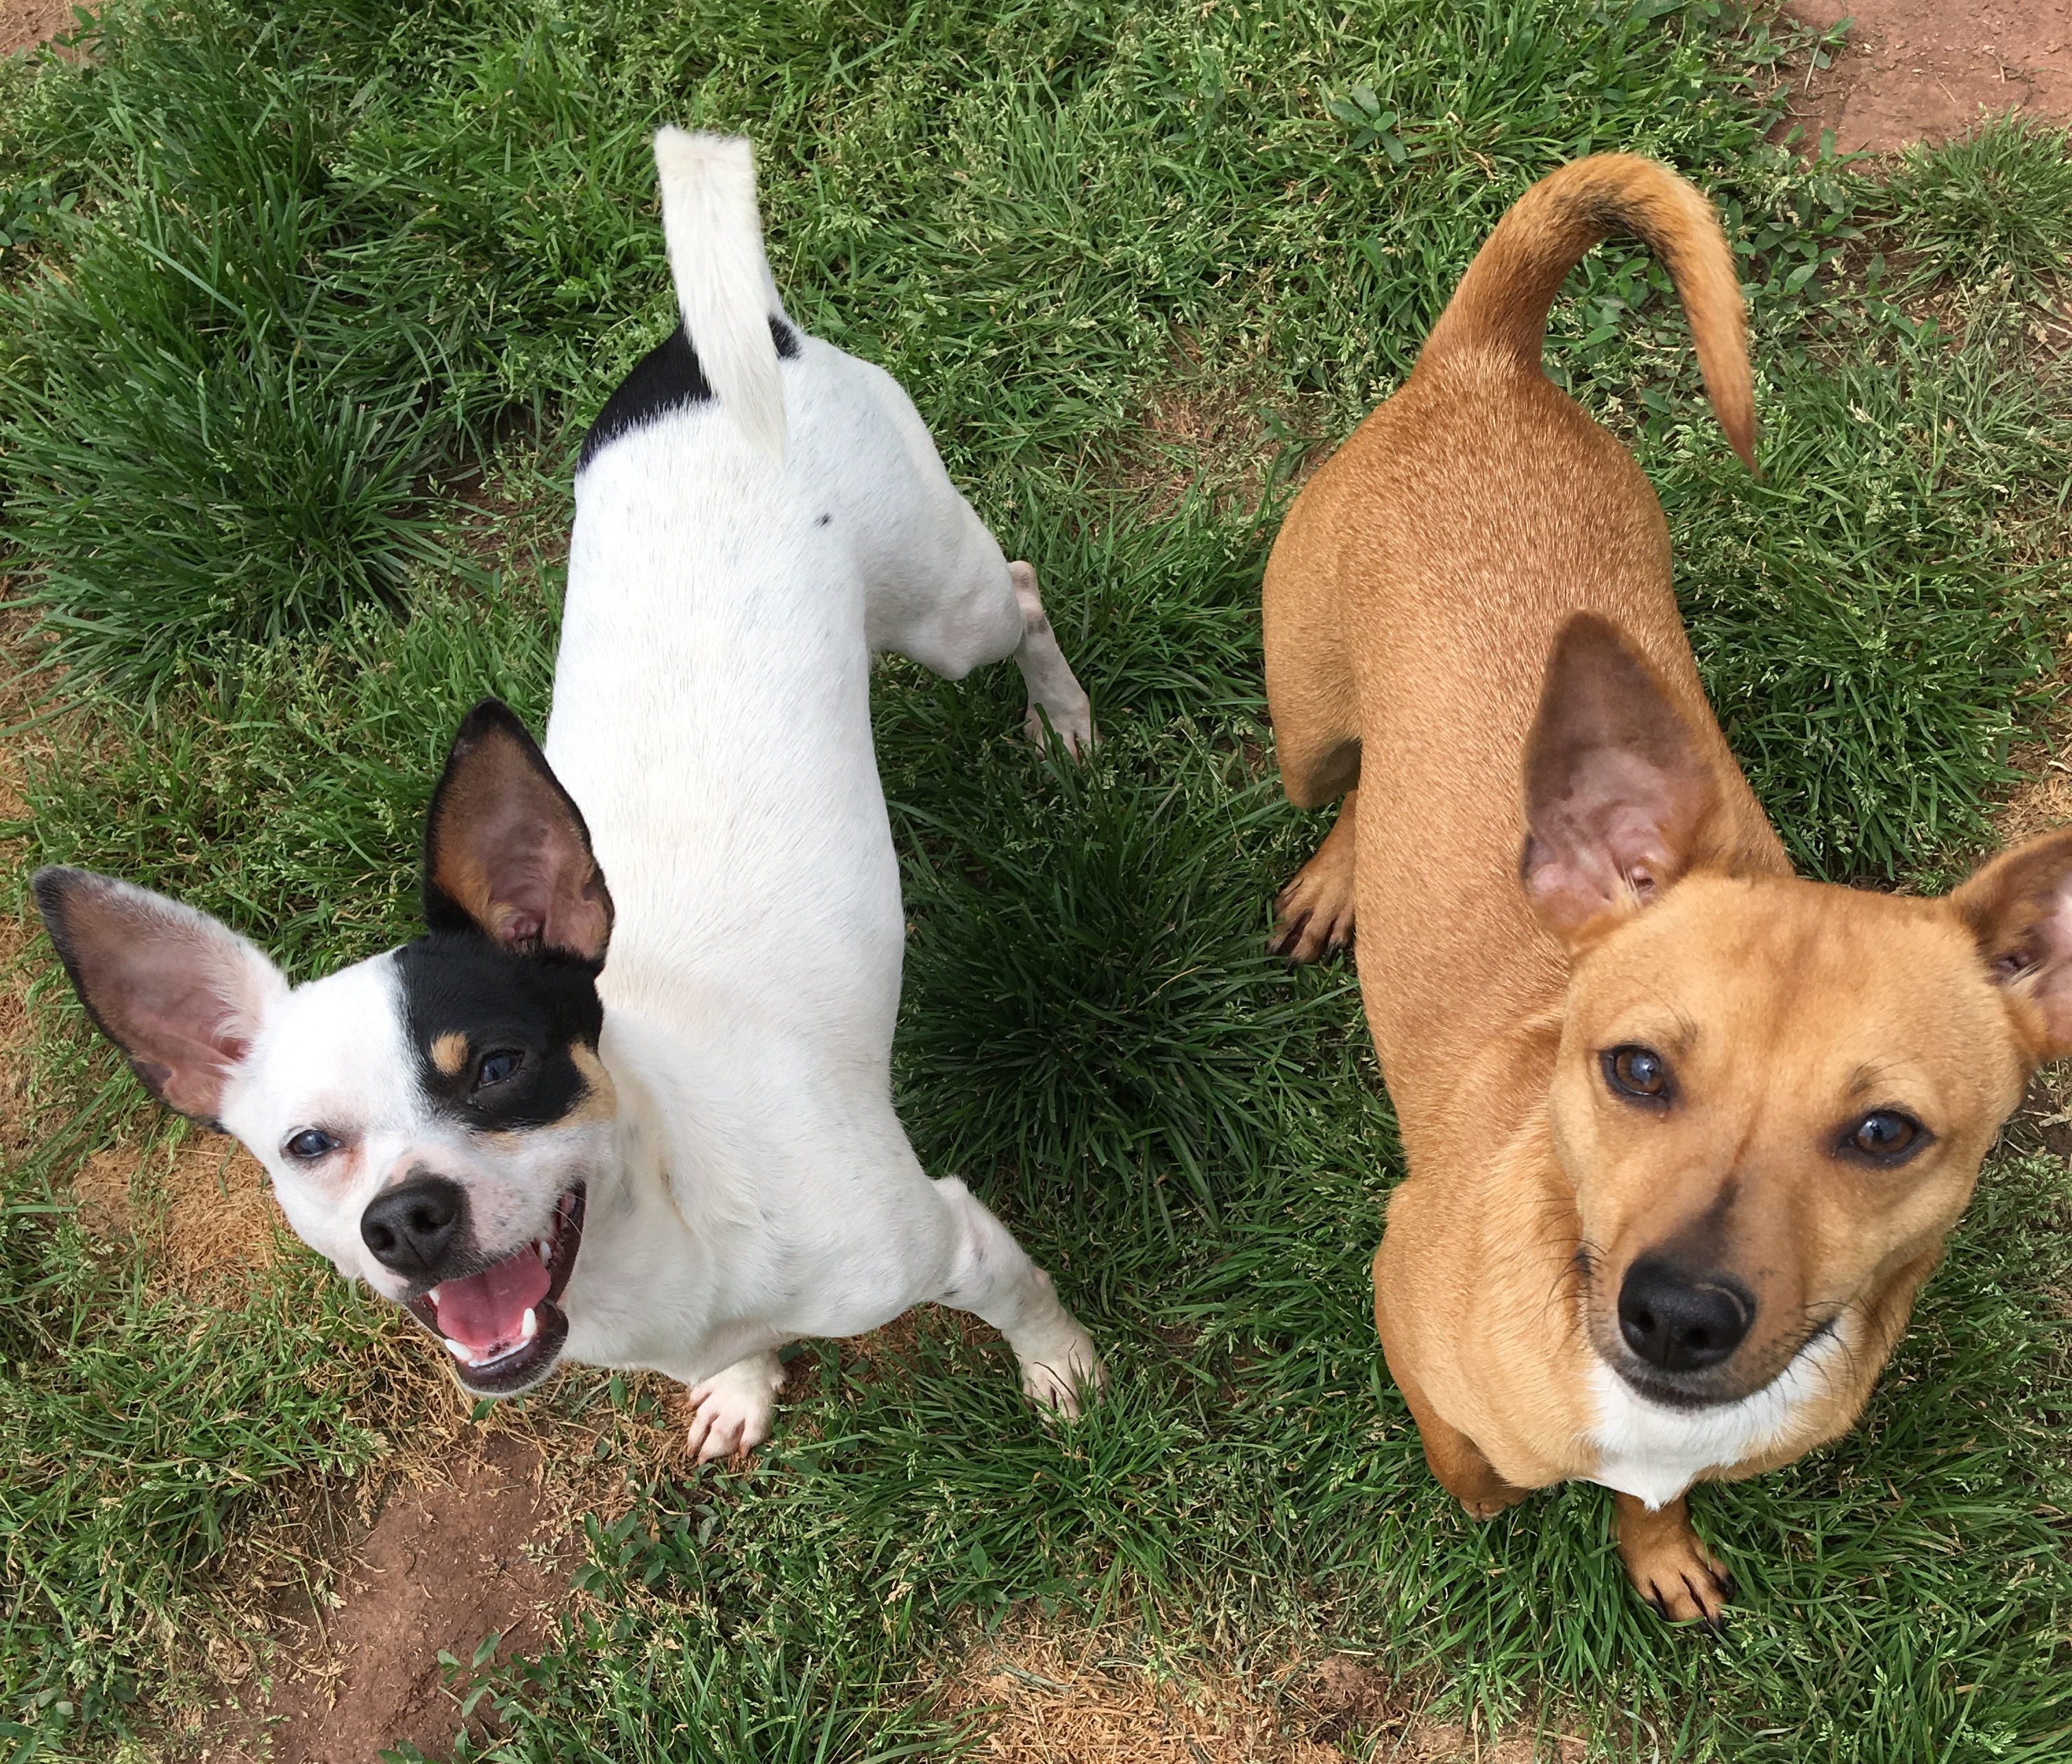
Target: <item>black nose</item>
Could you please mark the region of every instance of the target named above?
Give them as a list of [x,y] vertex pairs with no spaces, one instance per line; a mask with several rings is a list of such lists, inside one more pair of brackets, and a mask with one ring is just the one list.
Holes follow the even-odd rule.
[[1642,1257],[1631,1264],[1622,1285],[1618,1307],[1622,1334],[1632,1351],[1651,1364],[1672,1372],[1700,1370],[1727,1359],[1745,1338],[1757,1310],[1753,1297],[1733,1277],[1716,1273],[1695,1275],[1657,1258]]
[[464,1193],[456,1183],[440,1176],[415,1178],[377,1196],[366,1208],[360,1224],[363,1240],[377,1259],[391,1270],[413,1277],[430,1277],[442,1262],[458,1232],[465,1209]]

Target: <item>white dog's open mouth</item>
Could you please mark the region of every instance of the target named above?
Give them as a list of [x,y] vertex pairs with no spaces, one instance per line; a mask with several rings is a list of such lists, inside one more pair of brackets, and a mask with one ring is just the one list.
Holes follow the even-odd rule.
[[463,1386],[481,1395],[508,1395],[539,1380],[551,1368],[568,1336],[568,1320],[557,1302],[565,1289],[580,1245],[586,1194],[580,1185],[561,1195],[549,1235],[474,1275],[442,1282],[420,1297],[406,1301],[406,1308],[440,1338],[453,1358],[454,1371]]

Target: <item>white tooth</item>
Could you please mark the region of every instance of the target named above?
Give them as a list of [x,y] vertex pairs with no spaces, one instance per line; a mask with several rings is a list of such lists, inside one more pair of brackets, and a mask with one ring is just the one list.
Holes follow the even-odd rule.
[[461,1343],[450,1338],[446,1338],[445,1344],[454,1357],[470,1365],[475,1363],[475,1358],[471,1350]]
[[528,1341],[534,1338],[537,1331],[538,1325],[536,1310],[528,1307],[525,1312],[521,1326],[521,1340]]
[[548,1265],[551,1263],[552,1245],[549,1240],[544,1239],[539,1240],[536,1247],[539,1257],[543,1265]]
[[429,1291],[425,1297],[436,1310],[439,1302],[439,1289],[436,1287]]

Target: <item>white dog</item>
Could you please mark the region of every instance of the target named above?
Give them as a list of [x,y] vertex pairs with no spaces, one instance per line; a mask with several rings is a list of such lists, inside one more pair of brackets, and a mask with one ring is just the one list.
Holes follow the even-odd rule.
[[871,745],[867,697],[872,653],[894,649],[952,678],[1011,653],[1028,681],[1031,735],[1049,726],[1073,752],[1094,738],[1088,705],[1044,619],[1028,565],[1012,565],[950,483],[913,405],[886,373],[802,334],[784,318],[764,261],[747,143],[664,130],[655,140],[666,238],[684,324],[638,365],[602,410],[582,450],[555,698],[544,755],[504,706],[486,701],[462,725],[427,816],[424,938],[297,989],[257,950],[204,915],[121,882],[71,870],[39,874],[37,902],[81,1000],[163,1103],[236,1135],[266,1166],[294,1230],[339,1269],[409,1309],[443,1342],[463,1388],[497,1396],[537,1383],[558,1360],[660,1370],[691,1386],[701,1459],[746,1450],[769,1437],[786,1342],[869,1330],[927,1299],[974,1312],[1006,1335],[1032,1399],[1070,1415],[1101,1375],[1092,1342],[1011,1236],[956,1180],[926,1178],[893,1112],[889,1071],[905,932],[896,862]]

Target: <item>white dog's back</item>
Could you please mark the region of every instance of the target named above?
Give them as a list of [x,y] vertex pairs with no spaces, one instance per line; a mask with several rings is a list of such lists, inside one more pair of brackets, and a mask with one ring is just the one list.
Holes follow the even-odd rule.
[[927,1181],[892,1111],[890,1063],[905,937],[898,866],[871,742],[871,656],[895,649],[954,679],[984,661],[1015,656],[1044,715],[1074,749],[1092,738],[1087,703],[1045,620],[1027,565],[1013,566],[951,483],[919,413],[888,374],[801,333],[783,315],[766,266],[746,144],[664,131],[656,142],[665,232],[684,323],[606,402],[582,451],[547,761],[581,808],[618,914],[598,990],[606,1010],[602,1051],[621,1094],[621,1145],[638,1176],[616,1206],[593,1207],[589,1278],[572,1287],[570,1353],[606,1363],[657,1365],[688,1380],[717,1439],[762,1437],[779,1372],[769,1346],[792,1336],[865,1329],[926,1297],[967,1306],[1009,1334],[1032,1396],[1070,1408],[1097,1365],[1091,1343],[1009,1235],[954,1181]]
[[954,676],[1014,648],[1021,627],[1000,548],[948,482],[918,414],[890,376],[800,332],[783,317],[765,265],[745,143],[665,132],[657,141],[665,226],[685,323],[605,409],[581,466],[548,759],[583,808],[619,909],[613,952],[601,987],[609,1005],[675,1021],[746,1009],[811,1025],[810,1035],[886,1051],[897,1001],[903,931],[895,861],[870,736],[869,674],[872,652],[895,647]]

